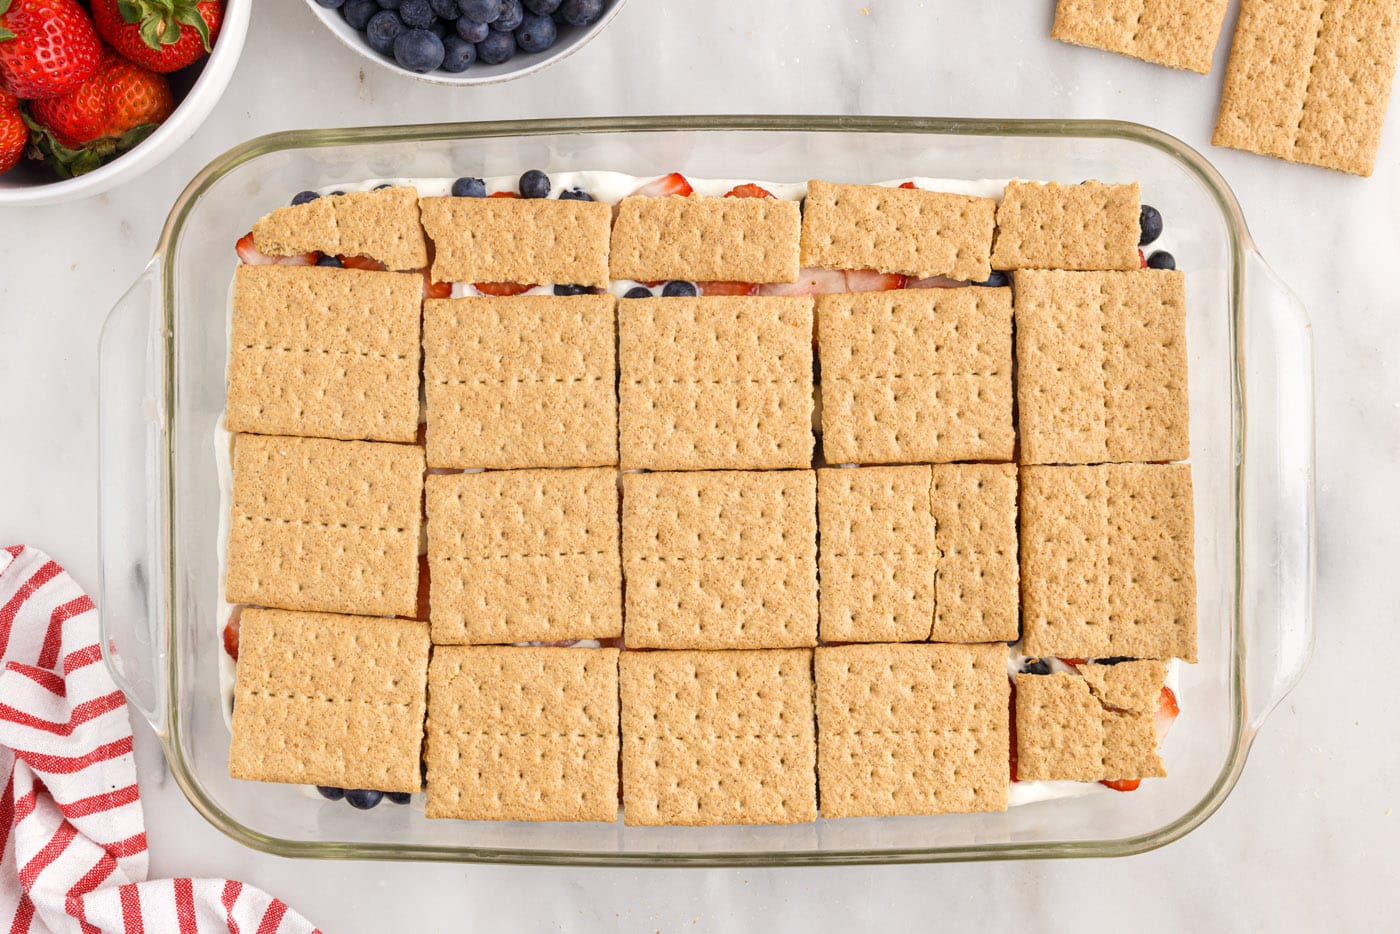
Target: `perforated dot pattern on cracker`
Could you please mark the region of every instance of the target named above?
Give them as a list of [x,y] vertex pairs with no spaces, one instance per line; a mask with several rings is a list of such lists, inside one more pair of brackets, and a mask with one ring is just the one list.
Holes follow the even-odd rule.
[[795,282],[799,272],[798,251],[801,214],[797,203],[770,198],[656,197],[637,196],[624,198],[617,206],[610,251],[611,277],[644,281],[675,279],[699,281],[719,280],[754,283]]
[[1138,256],[1140,192],[1138,183],[1112,185],[1095,182],[1071,185],[1014,180],[1007,185],[996,213],[996,236],[990,264],[997,269],[1062,269],[1071,270],[1138,269],[1141,264]]
[[385,189],[324,196],[304,204],[279,208],[259,220],[253,227],[254,244],[260,252],[271,255],[288,255],[317,251],[332,255],[363,256],[382,262],[391,269],[400,271],[424,269],[428,264],[427,246],[419,219],[417,191],[410,187],[393,187]]
[[610,204],[573,200],[445,197],[421,200],[422,224],[436,249],[431,278],[441,282],[501,282],[531,284],[552,283],[604,288],[609,284],[608,254],[612,211]]
[[1051,36],[1061,41],[1117,53],[1173,68],[1206,74],[1210,71],[1215,49],[1229,4],[1227,0],[1059,0]]
[[937,523],[938,564],[936,608],[930,638],[937,642],[1005,642],[1017,639],[1019,630],[1019,575],[1017,529],[1017,468],[1009,464],[951,464],[932,467],[931,509]]
[[[1094,682],[1077,674],[1058,673],[1049,675],[1017,675],[1016,680],[1015,708],[1019,781],[1056,780],[1084,781],[1123,780],[1166,776],[1166,772],[1157,750],[1157,739],[1151,710],[1117,708],[1098,693]],[[1166,668],[1158,662],[1122,662],[1122,679],[1151,683],[1137,692],[1155,697],[1160,692]]]

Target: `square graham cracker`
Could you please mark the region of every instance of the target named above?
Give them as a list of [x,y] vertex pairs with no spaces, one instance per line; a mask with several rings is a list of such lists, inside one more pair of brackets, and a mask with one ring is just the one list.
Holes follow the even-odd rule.
[[761,651],[681,652],[624,652],[620,664],[624,822],[629,825],[785,824],[812,821],[817,817],[812,659],[811,649],[778,649]]
[[239,265],[235,272],[226,418],[226,427],[233,432],[405,442],[414,442],[418,428],[419,400],[421,276],[410,274],[313,267]]
[[1211,70],[1214,53],[1229,4],[1228,0],[1059,0],[1051,36],[1060,41],[1116,53],[1177,69],[1206,74]]
[[1137,270],[1142,265],[1137,251],[1140,234],[1140,184],[1113,185],[1094,182],[1071,185],[1014,180],[1007,184],[996,215],[997,228],[991,263],[995,269]]
[[938,554],[934,516],[930,508],[932,478],[929,466],[830,468],[817,471],[820,538],[820,637],[823,642],[927,642],[934,617]]
[[230,776],[241,779],[413,793],[421,789],[420,758],[430,646],[427,624],[415,621],[248,608],[241,613],[229,766]]
[[618,811],[619,703],[618,692],[618,650],[546,647],[484,647],[436,646],[428,674],[429,698],[424,759],[427,765],[427,817],[478,820],[563,821],[615,821]]
[[614,297],[605,295],[531,296],[429,300],[424,305],[424,373],[428,419],[426,441],[429,467],[455,468],[589,467],[617,465],[617,423]]
[[799,267],[799,241],[802,216],[797,202],[770,198],[668,197],[632,196],[619,202],[613,227],[609,259],[612,278],[645,281],[677,279],[695,281],[734,281],[752,283],[789,283],[797,280]]
[[422,199],[422,224],[436,247],[431,277],[438,282],[479,282],[535,284],[550,283],[605,288],[609,285],[609,246],[612,209],[609,204],[571,200],[443,197]]
[[970,460],[1010,461],[1016,440],[1012,416],[1012,302],[1011,289],[968,287],[822,295],[817,303],[822,406],[822,450],[827,463],[907,463]]
[[616,638],[622,636],[622,583],[616,471],[608,467],[566,470],[516,470],[428,476],[426,480],[432,635],[435,644],[481,644]]
[[236,436],[233,457],[233,487],[225,589],[227,601],[286,609],[337,612],[371,616],[416,616],[424,465],[423,448],[405,445],[240,434]]
[[[1015,708],[1018,780],[1110,781],[1166,776],[1157,748],[1158,742],[1153,715],[1165,676],[1165,667],[1160,661],[1124,662],[1112,667],[1088,665],[1080,669],[1093,677],[1064,673],[1016,676]],[[1146,701],[1147,706],[1122,706],[1114,700]],[[1115,689],[1107,691],[1098,685],[1106,681]]]
[[362,256],[383,262],[390,270],[424,270],[428,265],[427,245],[419,219],[418,196],[413,187],[392,187],[380,190],[323,196],[307,203],[277,209],[255,222],[252,233],[257,251],[270,255],[288,255],[317,251],[331,255]]
[[981,282],[989,277],[996,204],[995,200],[941,192],[883,186],[840,184],[813,179],[809,184],[802,220],[801,259],[802,266],[849,270],[873,270],[919,277],[944,276]]
[[932,512],[937,524],[938,551],[936,605],[930,637],[935,642],[1003,642],[1016,640],[1019,629],[1019,577],[1017,527],[1017,468],[1010,464],[953,464],[932,466]]
[[1010,768],[1009,716],[1010,685],[1006,675],[1006,646],[992,645],[860,645],[816,648],[815,665],[820,803],[823,817],[886,816],[1001,811],[1008,807]]
[[814,409],[812,351],[813,303],[809,297],[736,297],[627,299],[618,304],[620,385],[619,390],[620,458],[623,469],[681,470],[806,468],[811,465],[814,447],[811,416]]
[[1394,77],[1400,38],[1400,0],[1242,0],[1212,144],[1365,176],[1373,171]]
[[1184,274],[1174,270],[1082,272],[1023,270],[1015,274],[1020,451],[1021,463],[1157,462],[1187,459],[1190,445]]
[[1023,640],[1026,655],[1095,658],[1119,657],[1197,661],[1197,630],[1191,466],[1126,464],[1076,467],[1031,466],[1020,469],[1020,533]]
[[758,472],[733,471],[624,474],[622,530],[626,604],[624,638],[629,648],[730,649],[815,646],[818,620],[816,478],[814,470]]

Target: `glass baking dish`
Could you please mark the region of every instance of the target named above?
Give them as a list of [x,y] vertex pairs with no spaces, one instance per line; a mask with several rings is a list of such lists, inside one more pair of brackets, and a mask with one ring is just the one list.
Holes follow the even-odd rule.
[[[1214,167],[1168,134],[1130,123],[837,117],[715,116],[510,122],[286,132],[254,139],[222,155],[197,175],[175,202],[150,265],[112,313],[102,335],[100,371],[102,615],[108,666],[161,739],[171,771],[195,808],[220,830],[253,847],[286,856],[659,866],[837,864],[1127,855],[1167,844],[1200,825],[1230,794],[1263,719],[1300,678],[1312,647],[1314,448],[1310,328],[1304,310],[1257,254],[1234,197]],[[1141,181],[1144,199],[1163,211],[1187,277],[1192,461],[1194,465],[1200,664],[1180,667],[1183,714],[1162,751],[1171,777],[1129,794],[1097,794],[1018,807],[1004,814],[828,820],[782,827],[637,828],[614,824],[542,824],[427,821],[419,804],[360,812],[308,796],[304,788],[234,781],[227,774],[228,735],[219,694],[218,565],[219,491],[212,436],[224,403],[227,299],[237,237],[294,191],[365,178],[514,175],[525,169],[610,169],[642,176],[677,171],[701,177],[870,181],[908,176]]]

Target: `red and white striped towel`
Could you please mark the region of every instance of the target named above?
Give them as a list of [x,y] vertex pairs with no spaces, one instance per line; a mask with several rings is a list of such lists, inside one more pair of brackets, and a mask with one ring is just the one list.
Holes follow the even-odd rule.
[[148,855],[134,759],[132,733],[124,698],[101,661],[97,613],[92,602],[58,564],[33,547],[15,546],[0,550],[0,778],[6,783],[0,799],[0,923],[9,915],[11,932],[243,932],[249,934],[313,934],[317,929],[279,900],[240,882],[216,879],[147,880]]

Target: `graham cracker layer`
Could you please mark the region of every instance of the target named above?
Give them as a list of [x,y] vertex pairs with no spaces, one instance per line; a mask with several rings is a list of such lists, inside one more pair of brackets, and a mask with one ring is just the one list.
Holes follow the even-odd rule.
[[1138,243],[1140,236],[1140,196],[1138,183],[1112,185],[1095,182],[1072,185],[1014,180],[1007,185],[996,215],[997,232],[991,263],[995,269],[1135,270],[1139,268]]
[[605,288],[609,285],[609,242],[612,208],[606,203],[574,200],[440,197],[421,200],[422,223],[436,250],[431,274],[434,281],[538,284],[549,283]]
[[1061,41],[1125,55],[1168,67],[1206,74],[1210,69],[1229,0],[1059,0],[1051,36]]
[[617,204],[610,249],[611,277],[644,281],[668,280],[733,281],[753,283],[795,282],[797,278],[801,213],[797,203],[769,198],[659,197],[631,196]]
[[1005,642],[1017,639],[1019,627],[1019,577],[1017,535],[1017,468],[1009,464],[951,464],[932,466],[931,510],[937,524],[937,602],[930,638],[938,642]]
[[419,219],[417,191],[411,187],[394,187],[380,190],[323,196],[307,203],[277,209],[256,222],[252,231],[255,245],[259,252],[270,255],[288,255],[317,251],[331,255],[362,256],[377,260],[393,270],[421,270],[428,266],[427,246]]

